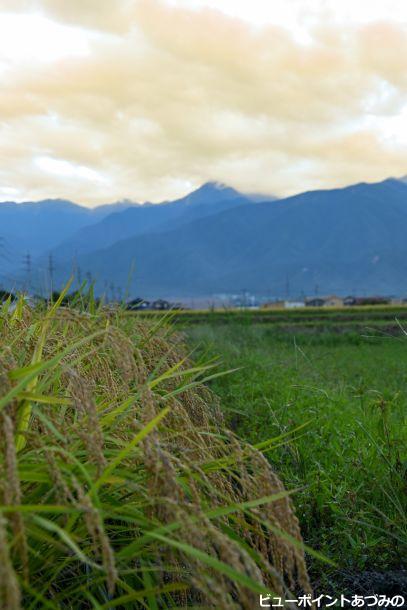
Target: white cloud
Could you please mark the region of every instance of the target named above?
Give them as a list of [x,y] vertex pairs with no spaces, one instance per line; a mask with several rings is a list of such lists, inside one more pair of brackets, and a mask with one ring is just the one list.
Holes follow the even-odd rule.
[[82,29],[62,25],[38,14],[19,14],[7,13],[1,14],[0,25],[0,57],[3,62],[10,62],[14,65],[23,62],[32,62],[36,61],[47,62],[54,61],[67,56],[86,56],[89,52],[88,36]]
[[40,156],[34,159],[35,164],[43,171],[64,178],[80,179],[92,182],[101,182],[105,183],[107,182],[106,178],[96,171],[82,165],[78,165],[64,160],[51,158],[53,157]]

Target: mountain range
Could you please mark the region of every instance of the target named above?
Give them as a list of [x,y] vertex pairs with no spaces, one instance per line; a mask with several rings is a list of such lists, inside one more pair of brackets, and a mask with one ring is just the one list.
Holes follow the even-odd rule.
[[[11,244],[20,257],[29,251],[32,258],[32,282],[39,286],[51,268],[54,285],[60,286],[74,272],[92,277],[100,294],[112,285],[122,289],[128,285],[130,295],[147,298],[200,296],[223,293],[238,293],[244,289],[256,294],[276,296],[321,293],[344,293],[407,294],[407,181],[390,178],[378,183],[361,183],[338,189],[308,191],[284,199],[244,194],[219,183],[208,183],[184,198],[159,204],[123,202],[90,210],[66,201],[56,200],[24,204],[0,203],[0,244]],[[21,283],[30,269],[21,270],[14,259],[4,264],[3,285],[13,276]],[[133,264],[135,273],[129,275]]]

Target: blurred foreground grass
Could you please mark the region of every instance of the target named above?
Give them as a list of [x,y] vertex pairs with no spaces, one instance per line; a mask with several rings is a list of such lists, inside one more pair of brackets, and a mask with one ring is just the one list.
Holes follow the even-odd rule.
[[94,609],[127,608],[184,608],[251,609],[258,606],[259,592],[310,591],[301,538],[290,497],[262,453],[283,442],[280,431],[255,448],[225,428],[216,397],[202,384],[218,376],[210,364],[197,366],[190,362],[179,336],[160,318],[148,321],[97,307],[92,296],[77,309],[60,307],[61,299],[47,308],[31,310],[21,299],[14,308],[5,302],[0,317],[0,608],[9,610],[47,608]]

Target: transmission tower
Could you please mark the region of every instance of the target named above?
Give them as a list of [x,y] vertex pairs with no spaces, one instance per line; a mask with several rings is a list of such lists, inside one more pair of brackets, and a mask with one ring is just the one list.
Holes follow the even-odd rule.
[[32,287],[32,262],[31,255],[28,251],[27,253],[23,258],[23,264],[25,279],[25,284],[24,289],[29,293]]
[[48,273],[50,288],[50,296],[52,297],[54,283],[53,278],[54,280],[54,274],[55,268],[53,260],[53,256],[50,252],[48,259]]

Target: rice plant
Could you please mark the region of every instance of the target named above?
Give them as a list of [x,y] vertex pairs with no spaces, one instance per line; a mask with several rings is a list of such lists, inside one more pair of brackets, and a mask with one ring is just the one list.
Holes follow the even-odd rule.
[[[83,311],[61,306],[64,294],[52,305],[31,310],[21,299],[12,312],[9,302],[3,305],[0,317],[0,608],[9,610],[34,609],[186,608],[251,609],[258,606],[259,593],[287,594],[293,591],[310,592],[302,541],[291,498],[259,449],[246,444],[225,428],[216,396],[203,383],[219,374],[211,364],[196,366],[191,362],[181,338],[164,319],[140,320],[119,310],[105,310],[90,299]],[[263,452],[282,442],[278,437],[260,445]]]

